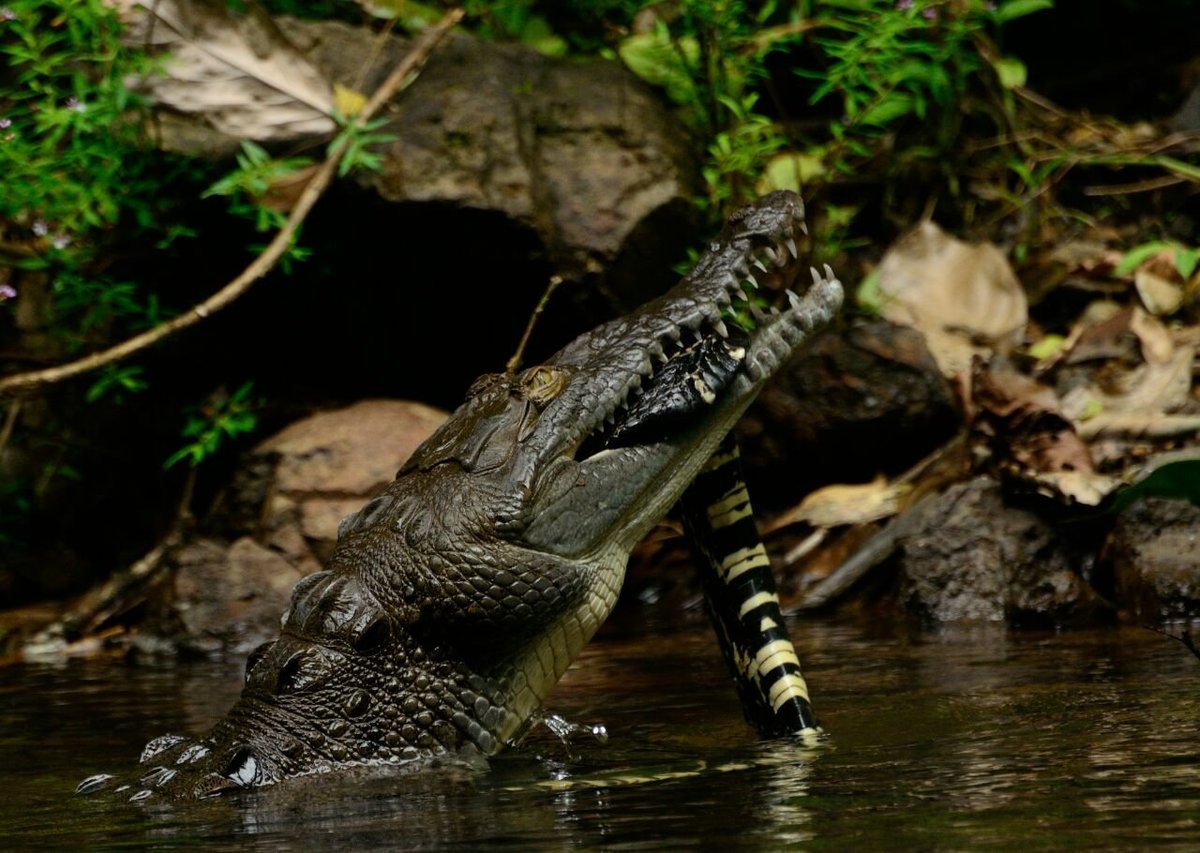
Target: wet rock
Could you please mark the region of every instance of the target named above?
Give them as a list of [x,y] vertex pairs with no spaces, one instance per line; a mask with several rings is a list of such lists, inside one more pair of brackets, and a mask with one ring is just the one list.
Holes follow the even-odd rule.
[[1114,593],[1119,607],[1138,621],[1154,622],[1168,619],[1193,618],[1200,614],[1200,507],[1183,501],[1152,497],[1140,499],[1119,516],[1114,526],[1107,551],[1113,573]]
[[897,474],[951,438],[961,422],[951,388],[939,371],[919,331],[882,320],[872,320],[820,335],[766,388],[738,426],[749,483],[759,509],[779,509],[814,488],[834,482],[867,482],[880,473]]
[[174,580],[174,612],[182,632],[179,644],[182,649],[207,654],[226,652],[244,654],[277,634],[279,616],[286,608],[292,588],[304,573],[281,555],[248,537],[242,537],[229,546],[211,539],[200,539],[184,546],[173,556]]
[[277,634],[280,614],[286,609],[292,587],[302,576],[318,569],[335,546],[338,522],[387,486],[408,456],[445,418],[445,413],[418,403],[389,400],[367,400],[339,410],[316,413],[287,427],[251,451],[198,536],[174,551],[169,560],[174,573],[173,593],[157,632],[173,636],[180,648],[206,654],[243,653]]
[[1076,559],[1057,530],[1034,513],[1005,504],[999,485],[985,476],[952,486],[914,511],[920,513],[914,532],[903,540],[899,559],[902,601],[912,613],[929,622],[1005,622],[1022,625],[1040,625],[1087,621],[1100,615],[1105,608],[1090,586],[1073,569]]

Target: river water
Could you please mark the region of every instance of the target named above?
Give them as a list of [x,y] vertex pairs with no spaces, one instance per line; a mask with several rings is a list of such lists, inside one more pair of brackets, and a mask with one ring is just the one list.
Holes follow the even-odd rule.
[[127,772],[148,737],[166,732],[199,732],[231,703],[240,686],[240,666],[214,663],[133,667],[94,661],[0,669],[0,849],[390,849],[625,850],[668,849],[955,850],[1200,849],[1200,663],[1180,644],[1143,629],[1128,627],[1043,635],[984,630],[905,635],[834,622],[815,622],[792,627],[828,740],[814,747],[788,741],[760,742],[744,725],[707,625],[633,635],[611,630],[590,646],[552,696],[551,710],[579,723],[605,725],[608,741],[578,735],[565,745],[542,728],[488,767],[444,766],[402,776],[362,778],[328,777],[205,802],[150,806],[72,795],[81,778],[99,772]]

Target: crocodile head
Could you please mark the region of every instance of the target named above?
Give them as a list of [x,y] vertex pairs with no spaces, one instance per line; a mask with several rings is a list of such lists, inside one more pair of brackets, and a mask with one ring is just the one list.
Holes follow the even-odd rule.
[[816,274],[803,297],[789,291],[789,307],[759,316],[753,332],[722,320],[733,299],[768,275],[792,284],[796,229],[802,226],[802,202],[791,193],[774,193],[735,214],[686,278],[665,296],[579,337],[543,364],[516,374],[488,375],[475,382],[462,406],[414,454],[385,493],[343,522],[337,547],[326,568],[297,584],[278,639],[250,656],[243,695],[225,717],[201,738],[162,736],[146,745],[141,779],[124,787],[110,777],[92,777],[80,790],[119,790],[124,797],[202,796],[350,766],[404,764],[447,754],[493,754],[519,734],[615,603],[630,550],[677,499],[768,377],[783,363],[812,329],[827,322],[841,304],[841,285]]

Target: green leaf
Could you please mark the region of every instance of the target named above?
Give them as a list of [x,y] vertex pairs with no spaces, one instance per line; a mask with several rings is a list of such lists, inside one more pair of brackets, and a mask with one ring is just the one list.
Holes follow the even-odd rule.
[[1130,275],[1144,262],[1150,258],[1166,250],[1175,248],[1175,244],[1162,240],[1147,242],[1131,249],[1124,254],[1121,260],[1114,268],[1114,274],[1121,277]]
[[652,32],[630,35],[621,41],[617,48],[618,56],[632,72],[647,82],[664,88],[671,99],[677,103],[687,103],[693,96],[694,86],[688,65],[694,65],[699,55],[699,46],[694,38],[684,37],[673,43],[664,28]]
[[885,126],[896,120],[913,113],[914,107],[913,98],[909,95],[897,92],[893,92],[871,105],[861,113],[858,119],[859,123],[881,127]]
[[1009,90],[1025,86],[1027,79],[1027,69],[1023,62],[1013,57],[999,57],[993,61],[993,67],[1002,86]]
[[1009,0],[998,7],[993,14],[993,18],[998,22],[1003,24],[1039,11],[1053,8],[1053,0]]
[[[1111,510],[1116,513],[1123,511],[1139,498],[1145,496],[1162,497],[1187,501],[1200,506],[1200,458],[1186,458],[1169,461],[1160,465],[1141,480],[1118,491]],[[1194,451],[1185,451],[1186,454],[1194,454]]]
[[1184,279],[1190,278],[1200,262],[1200,248],[1192,249],[1187,249],[1181,246],[1177,246],[1175,252],[1175,265],[1177,270]]

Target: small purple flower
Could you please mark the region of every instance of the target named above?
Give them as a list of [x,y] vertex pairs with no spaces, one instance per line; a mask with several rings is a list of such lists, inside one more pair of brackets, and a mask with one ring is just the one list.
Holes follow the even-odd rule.
[[7,7],[0,7],[0,20],[7,22],[17,19],[16,13],[11,9]]
[[71,244],[72,241],[70,236],[65,234],[60,234],[53,237],[52,244],[55,249],[62,250]]
[[47,236],[49,230],[48,224],[42,218],[34,221],[31,228],[34,234],[39,237]]
[[9,128],[12,124],[12,120],[8,118],[0,118],[0,130],[4,130]]
[[17,292],[13,287],[7,284],[0,284],[0,302],[7,301],[16,298]]
[[66,105],[68,109],[78,112],[82,112],[86,109],[86,105],[75,96],[70,96],[67,100]]
[[927,7],[921,11],[921,16],[928,20],[935,20],[939,17],[939,13],[937,9],[932,7]]
[[914,4],[914,0],[897,0],[894,7],[898,10],[908,10],[913,8]]

